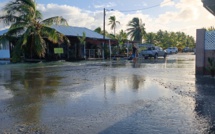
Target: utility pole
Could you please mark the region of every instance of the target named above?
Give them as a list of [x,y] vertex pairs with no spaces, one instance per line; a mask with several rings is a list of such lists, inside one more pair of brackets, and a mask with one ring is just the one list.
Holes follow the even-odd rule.
[[106,14],[105,11],[106,11],[104,7],[103,16],[103,39],[105,39],[105,18]]
[[106,11],[104,7],[103,16],[103,42],[102,55],[103,61],[104,59],[104,51],[105,37],[105,15],[106,15],[105,11]]

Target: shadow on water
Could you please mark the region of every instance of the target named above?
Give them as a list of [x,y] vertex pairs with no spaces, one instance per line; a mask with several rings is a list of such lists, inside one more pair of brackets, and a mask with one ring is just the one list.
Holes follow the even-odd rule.
[[47,74],[48,69],[50,68],[34,68],[32,69],[26,69],[22,70],[22,69],[18,70],[14,69],[7,71],[7,77],[8,77],[5,85],[4,85],[7,91],[8,89],[13,95],[13,96],[8,103],[11,103],[9,104],[8,104],[12,110],[16,112],[12,113],[19,119],[26,123],[37,122],[39,122],[40,119],[41,109],[44,103],[43,100],[44,97],[53,97],[54,94],[60,84],[61,77],[55,75]]
[[215,106],[214,102],[215,98],[215,78],[213,78],[209,76],[196,76],[196,90],[197,94],[196,99],[196,105],[195,109],[198,115],[208,119],[210,123],[209,133],[215,133]]
[[[181,96],[175,93],[168,89],[159,87],[156,83],[152,84],[150,80],[145,79],[145,78],[138,75],[132,75],[124,78],[120,76],[110,77],[105,78],[106,80],[104,84],[110,85],[111,92],[114,88],[114,93],[117,94],[117,92],[122,90],[125,92],[126,89],[132,89],[134,94],[137,90],[139,92],[140,98],[135,100],[130,100],[126,102],[132,102],[131,105],[127,104],[125,105],[129,107],[121,107],[118,104],[119,113],[115,115],[118,120],[119,117],[119,120],[111,125],[98,133],[103,134],[112,134],[133,133],[137,134],[148,133],[200,133],[198,134],[207,133],[213,133],[214,129],[210,129],[211,124],[208,124],[208,119],[204,117],[202,113],[205,108],[199,107],[202,102],[188,97]],[[119,94],[123,94],[123,98],[118,102],[124,103],[125,99],[130,99],[132,95],[132,91],[128,93],[128,97],[125,93],[121,92]],[[126,114],[122,113],[120,116],[120,110],[127,110]],[[107,91],[109,86],[105,86]],[[112,100],[114,98],[108,98]],[[127,80],[127,82],[124,81]]]

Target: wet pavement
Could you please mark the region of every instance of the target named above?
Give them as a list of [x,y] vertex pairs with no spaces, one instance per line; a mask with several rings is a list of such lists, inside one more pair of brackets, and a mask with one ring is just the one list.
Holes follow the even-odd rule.
[[57,62],[30,64],[9,64],[0,66],[0,133],[10,133],[51,134],[65,133],[78,134],[93,134],[97,133],[102,134],[140,134],[147,133],[154,134],[180,133],[192,134],[215,133],[215,79],[208,76],[195,76],[195,55],[191,54],[178,54],[174,55],[169,55],[166,59],[160,58],[155,60],[151,59],[144,60],[140,58],[136,65],[127,60],[109,61],[89,61],[72,63],[70,62]]

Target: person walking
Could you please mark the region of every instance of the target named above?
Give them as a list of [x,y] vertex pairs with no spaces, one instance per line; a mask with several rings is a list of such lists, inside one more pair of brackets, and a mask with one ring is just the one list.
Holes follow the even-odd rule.
[[137,48],[135,44],[132,44],[132,54],[133,62],[136,63],[138,54],[138,52]]

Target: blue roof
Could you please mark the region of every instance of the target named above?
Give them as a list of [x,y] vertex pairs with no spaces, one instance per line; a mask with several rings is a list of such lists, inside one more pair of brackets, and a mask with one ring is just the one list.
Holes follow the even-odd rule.
[[[63,26],[55,25],[51,27],[57,30],[57,31],[67,36],[82,36],[83,34],[84,31],[85,33],[87,38],[102,39],[103,39],[103,35],[91,30],[84,27],[79,27],[67,26]],[[111,39],[106,37],[105,37],[107,39]]]
[[[84,31],[85,33],[87,38],[99,39],[103,39],[103,35],[91,30],[84,27],[78,27],[68,26],[52,25],[54,26],[50,26],[59,32],[67,36],[82,36],[83,34]],[[9,30],[7,29],[0,31],[0,36],[7,32]],[[111,38],[105,37],[106,39],[110,39]]]
[[9,30],[7,29],[0,31],[0,36],[4,34]]

